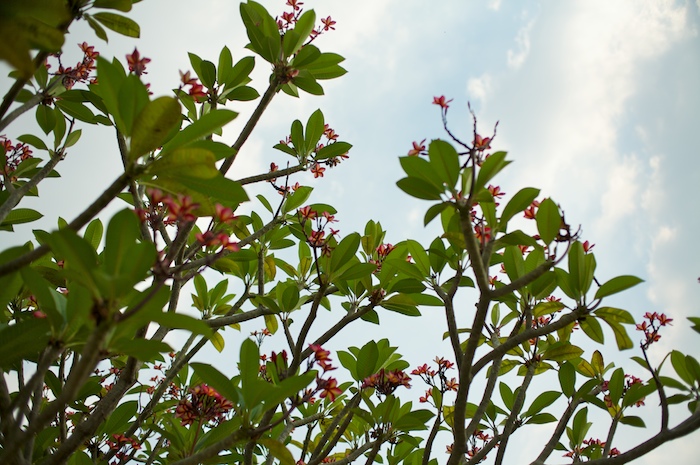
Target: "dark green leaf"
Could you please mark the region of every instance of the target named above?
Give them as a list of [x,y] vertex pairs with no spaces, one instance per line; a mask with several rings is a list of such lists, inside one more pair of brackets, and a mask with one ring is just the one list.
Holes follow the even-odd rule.
[[536,215],[536,221],[539,234],[545,244],[549,244],[558,236],[561,226],[561,217],[558,206],[549,198],[543,200],[538,208]]
[[168,135],[172,130],[180,125],[181,121],[180,106],[177,99],[169,97],[160,97],[148,103],[135,119],[132,131],[131,144],[129,155],[129,160],[133,161],[145,154],[154,150],[162,145]]
[[504,208],[501,215],[499,227],[501,231],[507,231],[507,224],[513,216],[525,210],[539,194],[540,190],[532,187],[528,187],[520,190],[511,198]]

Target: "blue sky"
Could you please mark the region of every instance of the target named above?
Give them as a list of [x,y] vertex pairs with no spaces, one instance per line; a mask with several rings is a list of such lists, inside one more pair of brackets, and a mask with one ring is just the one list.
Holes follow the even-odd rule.
[[[318,17],[333,16],[337,30],[317,39],[319,48],[346,56],[347,76],[324,83],[325,97],[279,95],[242,151],[231,172],[234,179],[268,170],[270,162],[286,163],[284,156],[270,147],[288,134],[290,124],[321,108],[332,127],[353,146],[350,159],[318,181],[306,173],[298,180],[316,187],[314,199],[333,204],[339,211],[341,233],[362,229],[368,219],[380,220],[393,243],[411,237],[428,243],[438,232],[421,224],[428,203],[407,197],[394,184],[403,175],[397,159],[410,149],[412,141],[445,137],[433,96],[453,98],[448,116],[452,131],[468,140],[472,127],[467,102],[478,112],[481,134],[489,134],[495,122],[500,121],[494,148],[507,151],[514,162],[500,177],[500,185],[508,195],[527,185],[537,187],[560,203],[571,225],[582,224],[583,238],[595,243],[599,280],[622,274],[637,274],[646,282],[610,302],[640,316],[647,311],[665,312],[676,320],[651,355],[657,361],[674,346],[698,356],[698,337],[683,325],[686,316],[699,315],[700,293],[697,238],[700,220],[696,199],[700,178],[700,91],[700,2],[660,0],[561,2],[443,1],[439,2],[307,0],[305,7],[315,8]],[[137,5],[130,15],[142,25],[142,38],[138,41],[110,35],[109,47],[100,41],[80,22],[67,38],[67,50],[86,39],[105,55],[122,58],[135,47],[152,60],[146,78],[156,95],[166,94],[179,83],[178,70],[189,70],[187,50],[215,62],[222,45],[229,45],[235,60],[251,53],[241,47],[247,42],[235,2],[224,0],[175,1],[149,0]],[[111,130],[87,128],[81,142],[59,168],[66,182],[46,181],[41,188],[41,203],[27,202],[50,216],[74,217],[118,172],[120,165]],[[407,333],[440,337],[443,318],[427,316],[418,321],[401,319],[390,325],[353,335],[350,343],[362,345],[362,338],[389,336],[396,344]],[[690,437],[657,450],[639,463],[655,463],[672,453],[678,465],[697,463]],[[231,106],[242,114],[223,135],[232,143],[254,104]],[[431,360],[437,349],[416,344],[400,351],[417,363],[420,356]],[[253,84],[261,93],[265,88],[267,65],[259,58]],[[31,118],[7,129],[9,138],[32,129]],[[261,2],[274,14],[284,11],[282,0]]]

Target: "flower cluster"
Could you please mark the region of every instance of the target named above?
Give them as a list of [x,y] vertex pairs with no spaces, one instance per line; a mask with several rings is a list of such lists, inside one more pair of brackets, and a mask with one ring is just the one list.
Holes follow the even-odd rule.
[[4,136],[0,136],[0,146],[4,151],[5,162],[3,163],[2,179],[0,179],[0,186],[4,186],[4,182],[8,178],[11,183],[17,179],[11,176],[22,161],[32,158],[32,151],[27,144],[19,142],[13,145],[12,141],[8,139]]
[[[629,374],[624,374],[625,383],[623,387],[622,395],[629,391],[631,387],[637,384],[643,384],[643,381],[641,379]],[[609,393],[609,381],[604,381],[601,387],[602,391],[604,394],[604,401],[605,405],[609,408],[615,407],[611,400]],[[645,405],[645,397],[641,398],[635,402],[635,407],[640,407]]]
[[137,439],[133,438],[127,437],[121,434],[113,434],[112,436],[113,440],[109,439],[107,441],[107,446],[112,450],[119,451],[113,456],[120,460],[127,459],[128,455],[129,449],[136,450],[140,450],[142,446]]
[[636,325],[636,329],[644,332],[645,337],[641,344],[643,349],[647,349],[653,343],[658,341],[661,337],[659,333],[660,328],[670,324],[673,319],[669,318],[663,313],[659,314],[656,312],[651,313],[647,311],[644,316],[645,321]]
[[[320,215],[308,205],[297,210],[297,216],[302,227],[308,222],[314,223],[307,237],[307,243],[312,247],[316,249],[320,249],[323,255],[330,256],[332,249],[330,239],[338,235],[340,231],[329,227],[330,233],[326,236],[325,228],[330,224],[336,222],[335,216],[327,211],[323,211]],[[306,227],[304,230],[306,235]]]
[[[338,386],[338,382],[336,378],[331,377],[324,379],[319,376],[316,380],[317,384],[315,392],[320,392],[319,396],[332,402],[342,393],[342,389]],[[330,351],[323,349],[320,345],[314,344],[310,344],[309,347],[313,352],[313,359],[309,362],[317,364],[322,369],[324,374],[328,371],[334,370],[337,368],[331,365]],[[307,397],[308,397],[314,393],[312,391]]]
[[208,96],[207,92],[205,92],[204,87],[201,83],[198,82],[197,78],[191,77],[189,70],[185,73],[179,71],[180,75],[180,79],[181,83],[179,89],[183,91],[185,86],[189,86],[191,87],[187,90],[187,94],[192,97],[195,101],[200,102],[206,100]]
[[[323,177],[326,170],[324,166],[333,168],[350,157],[347,152],[336,156],[327,158],[320,161],[314,161],[311,165],[310,170],[314,177],[315,178]],[[322,149],[336,143],[339,138],[339,134],[326,123],[324,126],[324,130],[322,136],[326,140],[323,142],[319,142],[312,152],[312,159],[318,156]],[[284,140],[280,140],[278,144],[293,148],[291,136],[287,136]],[[273,163],[271,165],[271,172],[276,171],[278,166]],[[274,183],[276,177],[269,181]]]
[[387,371],[383,368],[378,372],[364,379],[362,385],[362,389],[370,388],[374,388],[378,394],[388,395],[393,393],[398,387],[403,386],[409,389],[411,379],[403,370],[397,370]]
[[[99,54],[94,48],[85,42],[78,44],[84,55],[82,60],[73,67],[66,67],[65,69],[60,60],[60,54],[54,56],[58,58],[59,64],[58,70],[53,75],[62,77],[62,84],[66,89],[70,89],[74,86],[76,82],[88,83],[93,84],[97,82],[97,78],[91,77],[91,73],[97,68],[95,62]],[[45,65],[48,70],[51,67],[48,61]]]
[[419,402],[424,403],[429,402],[432,397],[433,388],[437,387],[442,394],[448,391],[457,391],[459,385],[455,377],[449,379],[446,375],[446,371],[454,368],[454,363],[442,357],[436,357],[434,361],[438,369],[432,369],[426,364],[421,365],[412,371],[410,375],[417,375],[431,388],[426,391],[425,395],[420,397]]
[[380,272],[383,262],[386,258],[395,248],[395,246],[389,243],[383,243],[375,249],[376,254],[375,254],[367,261],[377,266],[375,272]]
[[[287,0],[286,5],[287,6],[291,7],[291,11],[284,12],[276,18],[276,21],[278,28],[283,34],[293,28],[303,12],[302,6],[304,3],[298,0]],[[334,30],[336,22],[329,16],[325,18],[321,18],[321,25],[313,29],[310,34],[308,44],[318,36],[327,31]]]
[[330,351],[323,349],[320,345],[314,344],[310,344],[309,346],[314,353],[313,361],[322,369],[324,373],[327,371],[335,370],[336,368],[331,365]]
[[228,400],[222,396],[215,390],[206,384],[201,384],[190,389],[188,398],[181,399],[176,408],[175,412],[175,416],[180,419],[183,426],[191,425],[196,422],[205,423],[213,422],[218,423],[222,421],[227,413],[233,408],[233,404]]
[[[595,438],[583,439],[583,447],[575,447],[570,451],[562,455],[565,457],[569,457],[574,459],[574,463],[579,461],[583,457],[592,458],[599,455],[605,447],[606,442]],[[609,456],[612,457],[619,455],[621,453],[616,447],[609,450]]]

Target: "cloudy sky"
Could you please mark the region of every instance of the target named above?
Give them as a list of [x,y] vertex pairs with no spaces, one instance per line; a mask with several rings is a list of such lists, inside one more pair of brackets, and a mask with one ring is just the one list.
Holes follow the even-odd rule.
[[[307,0],[305,7],[315,8],[318,17],[333,16],[337,30],[318,38],[319,48],[343,54],[348,75],[324,83],[325,97],[278,95],[231,170],[234,178],[265,171],[271,162],[286,164],[285,157],[270,147],[288,134],[292,119],[304,120],[318,107],[342,139],[354,144],[350,159],[318,181],[305,173],[298,181],[316,186],[315,200],[331,203],[339,210],[341,234],[362,229],[369,218],[381,221],[392,243],[411,237],[428,243],[438,231],[422,227],[422,218],[428,203],[407,197],[394,184],[403,175],[397,158],[410,150],[412,141],[445,137],[433,96],[453,98],[448,116],[452,131],[468,140],[472,128],[467,102],[475,109],[484,135],[500,120],[495,148],[508,151],[513,163],[500,178],[500,186],[509,195],[526,186],[536,186],[560,203],[570,224],[582,225],[583,238],[595,243],[599,280],[622,274],[637,274],[646,282],[610,303],[627,309],[640,318],[645,311],[663,311],[676,320],[652,355],[658,362],[673,346],[698,355],[698,337],[683,325],[686,316],[700,314],[699,253],[695,242],[700,224],[696,199],[700,178],[700,91],[700,2],[660,0],[561,2],[528,0],[519,2],[446,0],[432,3],[402,0],[369,1]],[[225,0],[147,0],[136,6],[130,15],[142,25],[142,38],[138,41],[110,35],[109,47],[100,41],[82,24],[77,24],[67,39],[68,48],[86,39],[105,55],[122,58],[136,47],[151,60],[146,77],[156,95],[166,94],[179,83],[178,70],[189,70],[187,50],[215,62],[222,45],[229,45],[235,60],[249,54],[236,2]],[[118,175],[120,164],[110,129],[90,130],[60,168],[66,182],[46,181],[42,187],[42,204],[26,203],[70,220],[104,185]],[[367,337],[389,337],[397,345],[406,334],[429,334],[440,338],[442,318],[424,317],[417,323],[400,318],[395,325],[369,329],[350,342],[361,346]],[[654,463],[672,453],[678,465],[697,463],[691,438],[657,450],[639,463]],[[447,348],[433,342],[401,349],[413,362],[426,361]],[[253,107],[251,103],[231,107],[242,114],[223,135],[231,143]],[[253,85],[263,93],[268,67],[258,58]],[[9,138],[31,130],[31,118],[7,129]],[[262,1],[274,15],[284,11],[283,0]]]

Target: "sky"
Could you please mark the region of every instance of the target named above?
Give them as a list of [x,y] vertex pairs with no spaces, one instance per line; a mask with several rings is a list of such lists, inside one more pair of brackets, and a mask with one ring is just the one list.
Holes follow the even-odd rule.
[[[495,149],[508,151],[512,164],[498,177],[501,188],[509,195],[526,186],[537,187],[562,206],[569,224],[582,226],[582,238],[595,244],[599,281],[623,274],[639,275],[646,282],[607,303],[630,310],[639,320],[646,311],[664,312],[675,320],[649,356],[659,363],[667,351],[677,347],[699,358],[698,337],[684,323],[686,316],[700,316],[700,251],[695,243],[700,225],[696,197],[700,179],[700,91],[700,1],[653,0],[564,2],[527,0],[519,2],[446,0],[428,3],[408,0],[306,0],[304,7],[316,9],[317,17],[333,16],[337,28],[316,41],[321,50],[343,54],[348,75],[324,83],[325,97],[277,95],[230,171],[233,179],[266,171],[272,161],[282,166],[288,161],[271,147],[287,135],[293,119],[304,121],[319,107],[330,124],[353,147],[348,160],[319,179],[303,173],[297,180],[316,188],[312,198],[337,207],[341,235],[362,230],[369,219],[381,221],[390,243],[413,237],[427,245],[438,232],[434,224],[424,229],[422,217],[430,203],[408,197],[394,185],[403,175],[397,158],[406,154],[414,141],[446,138],[433,97],[443,95],[452,100],[448,114],[450,130],[468,140],[473,123],[466,104],[470,101],[479,121],[479,132],[487,136],[499,120]],[[74,44],[87,40],[105,56],[122,58],[136,46],[142,55],[152,59],[145,78],[156,95],[168,94],[179,82],[178,70],[189,70],[188,51],[215,62],[222,46],[230,47],[235,61],[252,53],[241,47],[247,42],[236,2],[225,0],[145,0],[128,15],[141,24],[142,36],[138,41],[110,34],[109,46],[96,39],[84,23],[77,23],[67,38],[67,57],[80,55]],[[40,186],[41,200],[29,199],[23,206],[41,209],[48,219],[18,231],[53,227],[56,215],[71,219],[119,173],[120,162],[110,129],[90,127],[59,168],[64,182],[48,180]],[[369,338],[389,337],[415,365],[447,353],[447,346],[436,343],[444,330],[442,317],[427,314],[418,320],[386,318],[388,323],[348,334],[335,349],[351,344],[362,345]],[[672,454],[677,465],[696,464],[697,434],[656,450],[637,463],[652,464]],[[230,106],[242,114],[225,131],[223,140],[232,143],[256,102]],[[263,93],[269,68],[258,56],[252,85]],[[32,115],[5,130],[9,137],[34,130]],[[285,10],[282,0],[262,2],[274,16]],[[401,345],[407,334],[424,344]],[[538,452],[523,446],[523,459]],[[274,196],[268,185],[259,192]],[[627,437],[638,432],[628,427]]]

